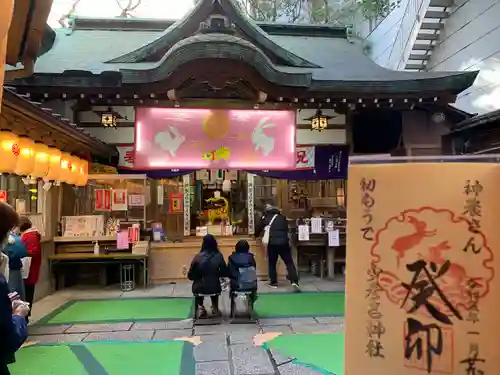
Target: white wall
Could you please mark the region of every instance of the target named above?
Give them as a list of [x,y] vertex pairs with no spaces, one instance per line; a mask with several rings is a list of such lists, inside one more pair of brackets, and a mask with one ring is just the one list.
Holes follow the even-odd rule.
[[[414,42],[418,33],[423,15],[428,7],[430,0],[402,0],[400,5],[390,14],[368,35],[363,35],[371,46],[370,56],[377,64],[390,69],[398,70],[404,69]],[[366,25],[358,25],[357,30],[366,30]]]
[[452,71],[481,70],[474,86],[460,94],[455,105],[462,110],[473,113],[485,113],[493,110],[500,109],[500,0],[455,0],[455,6],[446,22],[441,42],[434,50],[429,65],[429,69],[439,71]]

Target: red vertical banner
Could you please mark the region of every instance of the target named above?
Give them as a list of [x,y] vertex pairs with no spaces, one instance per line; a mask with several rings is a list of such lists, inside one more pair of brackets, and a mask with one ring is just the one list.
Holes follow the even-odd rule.
[[184,195],[181,193],[175,194],[171,193],[170,195],[169,193],[169,212],[174,213],[184,212],[183,203]]
[[130,227],[127,228],[128,232],[128,237],[129,243],[133,243],[134,244],[138,242],[139,240],[140,229],[139,225],[135,224]]
[[0,190],[0,203],[7,203],[7,191],[3,190]]
[[111,190],[107,189],[96,189],[95,192],[95,211],[111,211]]

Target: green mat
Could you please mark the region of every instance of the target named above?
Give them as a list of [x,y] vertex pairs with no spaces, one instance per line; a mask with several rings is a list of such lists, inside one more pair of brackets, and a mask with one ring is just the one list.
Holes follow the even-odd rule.
[[326,374],[344,375],[344,333],[336,333],[334,334],[308,334],[286,335],[281,335],[265,343],[265,347],[269,349],[274,349],[284,355],[296,359],[292,362],[309,367]]
[[124,299],[82,300],[72,301],[41,320],[38,324],[82,324],[141,321],[170,320],[183,320],[191,317],[193,300],[189,298],[143,298],[141,299]]
[[181,341],[159,341],[157,342],[97,342],[50,345],[37,345],[20,349],[16,356],[17,362],[9,367],[12,375],[122,375],[155,374],[182,375],[194,374],[194,360],[192,354],[192,345]]
[[306,293],[271,293],[259,294],[258,300],[256,301],[255,308],[257,315],[262,318],[296,317],[319,316],[342,316],[345,312],[345,293]]

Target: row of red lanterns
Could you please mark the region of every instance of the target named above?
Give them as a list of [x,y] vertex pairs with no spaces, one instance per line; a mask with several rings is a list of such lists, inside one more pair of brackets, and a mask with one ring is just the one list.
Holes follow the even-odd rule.
[[83,186],[87,184],[88,178],[88,161],[79,158],[39,142],[35,142],[24,136],[18,136],[11,132],[0,129],[0,173],[8,173],[42,179],[46,181],[58,181],[67,183],[72,185]]

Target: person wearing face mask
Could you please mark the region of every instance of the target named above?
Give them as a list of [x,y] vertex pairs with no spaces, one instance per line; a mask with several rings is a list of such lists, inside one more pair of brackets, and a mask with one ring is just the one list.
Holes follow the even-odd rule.
[[[25,318],[30,310],[27,304],[19,300],[12,301],[13,296],[10,291],[7,281],[2,273],[0,276],[0,375],[10,375],[8,364],[13,363],[15,359],[14,357],[15,353],[22,345],[25,341],[28,335],[27,326]],[[14,209],[6,203],[0,203],[0,242],[4,243],[12,229],[17,226],[19,218]]]

